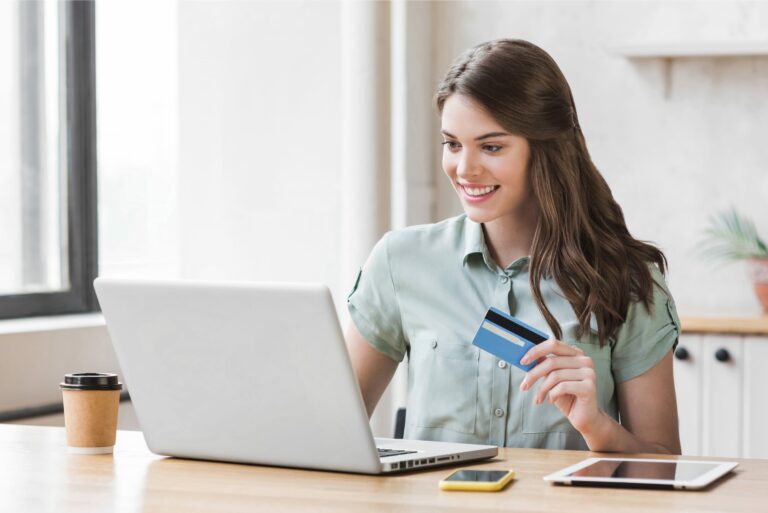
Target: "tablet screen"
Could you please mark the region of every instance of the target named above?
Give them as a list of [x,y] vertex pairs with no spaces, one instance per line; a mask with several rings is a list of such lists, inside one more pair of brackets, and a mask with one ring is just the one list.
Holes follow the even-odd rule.
[[718,467],[718,464],[706,462],[680,461],[633,461],[611,460],[599,460],[568,475],[575,477],[644,479],[661,480],[691,481]]

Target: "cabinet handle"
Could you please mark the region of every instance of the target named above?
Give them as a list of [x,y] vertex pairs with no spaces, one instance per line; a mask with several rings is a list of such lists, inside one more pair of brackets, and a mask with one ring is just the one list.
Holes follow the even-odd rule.
[[689,352],[685,347],[681,346],[675,350],[674,355],[676,359],[681,360],[688,360],[690,356]]
[[718,361],[722,362],[726,362],[730,360],[731,358],[730,354],[727,349],[723,348],[719,348],[715,353],[715,357]]

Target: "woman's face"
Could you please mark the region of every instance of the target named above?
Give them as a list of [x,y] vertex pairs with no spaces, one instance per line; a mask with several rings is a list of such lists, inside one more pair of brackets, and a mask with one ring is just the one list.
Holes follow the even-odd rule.
[[528,177],[529,144],[526,138],[508,133],[477,103],[467,96],[453,94],[444,103],[442,115],[443,154],[442,161],[443,169],[460,197],[465,212],[470,219],[479,223],[486,223],[505,216],[513,216],[535,202]]

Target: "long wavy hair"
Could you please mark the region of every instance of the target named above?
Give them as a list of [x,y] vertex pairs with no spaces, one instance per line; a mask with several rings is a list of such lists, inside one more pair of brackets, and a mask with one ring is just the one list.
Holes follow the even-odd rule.
[[529,175],[540,213],[531,248],[530,283],[536,303],[556,338],[562,338],[561,327],[542,299],[540,284],[543,276],[552,276],[578,317],[578,338],[589,332],[591,314],[596,318],[600,346],[613,339],[625,320],[631,301],[641,301],[649,313],[652,307],[654,281],[648,264],[655,263],[664,276],[667,266],[665,255],[653,245],[633,238],[627,229],[622,210],[614,199],[607,183],[592,161],[579,123],[571,90],[562,72],[548,53],[528,41],[500,38],[471,48],[456,59],[439,86],[435,100],[438,111],[442,113],[445,102],[453,93],[463,95],[477,102],[507,131],[525,137],[530,145]]

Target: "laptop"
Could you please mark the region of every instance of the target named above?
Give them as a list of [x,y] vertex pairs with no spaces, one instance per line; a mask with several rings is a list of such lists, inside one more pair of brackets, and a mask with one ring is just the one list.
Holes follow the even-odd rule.
[[154,453],[186,458],[370,474],[389,473],[496,457],[496,446],[374,438],[328,287],[319,284],[231,283],[132,280],[97,278],[94,284],[117,358],[147,444]]

